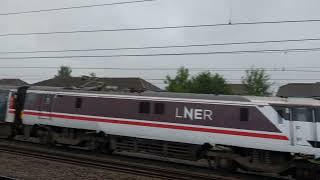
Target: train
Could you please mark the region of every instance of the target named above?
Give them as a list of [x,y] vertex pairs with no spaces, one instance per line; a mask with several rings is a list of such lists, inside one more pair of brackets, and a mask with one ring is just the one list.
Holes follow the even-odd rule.
[[105,153],[122,152],[133,152],[194,161],[201,159],[207,159],[210,166],[230,170],[240,169],[250,171],[286,175],[291,174],[296,177],[313,178],[320,174],[320,100],[309,98],[256,97],[252,96],[220,95],[162,92],[142,92],[138,93],[120,92],[101,92],[42,87],[0,87],[0,136],[51,145],[60,145],[91,150],[98,150]]

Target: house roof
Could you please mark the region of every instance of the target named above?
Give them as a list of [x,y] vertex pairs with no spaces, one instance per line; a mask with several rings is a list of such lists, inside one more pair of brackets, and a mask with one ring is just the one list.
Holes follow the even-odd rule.
[[320,83],[289,83],[291,84],[287,84],[280,87],[277,93],[277,96],[282,97],[320,97]]
[[244,84],[229,84],[229,86],[231,90],[232,94],[237,95],[247,95],[247,92]]
[[84,77],[59,78],[55,78],[46,80],[33,84],[33,86],[39,86],[60,87],[65,87],[69,88],[73,87],[82,88],[89,88],[102,87],[100,86],[106,87],[106,89],[124,90],[141,91],[163,91],[163,90],[156,86],[140,78],[101,78],[82,76]]
[[28,85],[28,83],[20,79],[0,79],[0,85],[13,86],[21,86]]

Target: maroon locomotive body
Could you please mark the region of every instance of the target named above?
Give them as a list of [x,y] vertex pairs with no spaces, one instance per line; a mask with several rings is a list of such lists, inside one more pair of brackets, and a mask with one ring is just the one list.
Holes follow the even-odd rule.
[[[304,139],[298,142],[296,137],[297,131],[293,136],[291,127],[298,123],[309,124],[304,127],[317,127],[318,116],[309,116],[309,111],[316,115],[320,109],[319,100],[304,99],[260,98],[256,97],[226,96],[156,92],[130,93],[90,92],[75,90],[65,90],[57,88],[19,88],[18,91],[12,90],[2,92],[7,108],[1,116],[3,121],[14,126],[14,136],[26,139],[36,139],[40,143],[55,144],[86,149],[98,149],[105,152],[126,151],[151,154],[182,159],[206,159],[211,160],[215,159],[217,166],[232,169],[236,167],[258,171],[274,172],[278,173],[289,170],[292,166],[291,162],[301,153],[316,158],[320,156],[320,144],[317,137],[305,135]],[[15,104],[8,103],[13,97]]]

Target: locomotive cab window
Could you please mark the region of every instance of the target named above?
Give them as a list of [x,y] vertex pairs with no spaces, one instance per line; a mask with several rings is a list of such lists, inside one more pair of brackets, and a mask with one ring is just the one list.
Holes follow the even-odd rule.
[[75,104],[75,108],[80,109],[82,105],[82,98],[76,98]]
[[139,113],[148,114],[150,113],[150,102],[140,102],[139,107]]
[[249,109],[247,108],[240,108],[240,121],[243,121],[244,122],[249,120]]
[[309,122],[313,122],[313,117],[312,108],[302,107],[298,107],[300,108],[293,108],[292,111],[292,117],[293,121],[298,121]]
[[154,114],[164,114],[165,110],[165,107],[163,103],[155,103],[154,108]]
[[279,124],[283,124],[283,119],[288,120],[290,120],[290,108],[281,106],[273,106],[273,107],[278,114],[279,115],[278,118],[278,122]]

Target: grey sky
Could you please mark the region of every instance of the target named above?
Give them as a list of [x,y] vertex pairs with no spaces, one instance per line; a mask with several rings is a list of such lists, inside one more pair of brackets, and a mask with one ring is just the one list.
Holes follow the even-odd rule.
[[[91,29],[108,29],[138,27],[150,27],[184,25],[226,23],[230,20],[235,23],[242,22],[288,20],[320,19],[319,0],[222,0],[157,0],[159,1],[122,5],[79,9],[18,15],[0,16],[0,34],[15,33],[82,30]],[[272,25],[268,24],[258,25],[217,27],[142,31],[120,32],[108,32],[73,34],[20,36],[0,37],[0,51],[22,51],[45,50],[74,49],[105,48],[177,45],[190,44],[214,43],[308,38],[320,38],[320,21],[311,23],[281,24]],[[184,66],[192,68],[222,68],[263,67],[292,68],[309,66],[310,67],[320,67],[319,52],[297,53],[291,53],[265,54],[235,54],[192,56],[135,57],[107,58],[52,59],[4,60],[0,60],[0,66],[53,66],[68,65],[72,67],[113,67],[136,68],[146,67],[169,68]],[[311,48],[320,47],[320,42],[287,43],[256,45],[238,45],[221,47],[164,49],[160,50],[135,50],[119,51],[63,53],[53,53],[31,54],[40,56],[61,55],[93,55],[161,53],[176,52],[196,52],[269,49],[303,48]],[[50,1],[46,0],[1,0],[0,13],[22,11],[104,3],[109,2],[122,2],[118,0],[94,0],[83,2],[72,0],[65,1],[61,0]],[[74,75],[87,74],[94,71],[98,76],[123,77],[140,77],[148,79],[162,79],[168,74],[174,75],[175,71],[145,71],[85,70],[74,70]],[[0,78],[11,78],[20,77],[28,82],[34,82],[51,77],[56,73],[56,69],[30,70],[0,69]],[[277,79],[317,79],[320,73],[272,72],[272,78]],[[241,72],[219,72],[229,79],[238,79],[244,74]],[[2,57],[30,56],[30,54],[11,54],[9,55],[0,55]],[[162,88],[164,84],[156,84]]]

